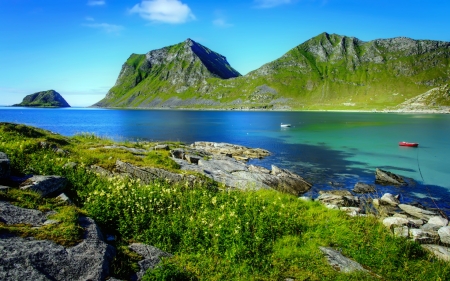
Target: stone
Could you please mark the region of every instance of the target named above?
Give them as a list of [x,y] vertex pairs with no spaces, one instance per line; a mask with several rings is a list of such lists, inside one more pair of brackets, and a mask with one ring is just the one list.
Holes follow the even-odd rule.
[[325,205],[328,204],[336,205],[340,207],[359,207],[360,205],[359,198],[355,196],[343,196],[325,193],[319,196],[316,200],[320,202]]
[[449,262],[450,260],[450,248],[438,245],[430,244],[423,244],[422,247],[430,252],[439,259],[445,261]]
[[2,152],[0,152],[0,180],[3,179],[5,179],[9,177],[11,173],[10,161],[6,154]]
[[62,192],[67,184],[67,179],[63,177],[57,176],[49,176],[35,175],[23,182],[19,187],[23,190],[32,190],[38,193],[43,197],[48,197]]
[[436,233],[425,231],[421,229],[416,229],[412,228],[410,229],[409,230],[409,234],[412,240],[422,244],[431,244],[436,242],[439,240],[439,236]]
[[427,221],[432,217],[437,216],[437,215],[435,212],[427,210],[417,207],[405,204],[399,204],[398,207],[402,210],[410,215]]
[[330,194],[340,196],[353,196],[351,192],[347,190],[324,190],[326,191],[321,190],[320,192],[319,190],[319,194]]
[[448,221],[447,219],[440,216],[433,216],[435,217],[431,217],[428,221],[429,224],[432,224],[442,226],[446,226],[448,225]]
[[138,262],[140,269],[141,270],[132,276],[131,280],[141,280],[147,270],[155,268],[161,261],[161,258],[167,257],[171,257],[172,255],[152,246],[139,243],[134,243],[128,246],[131,250],[135,252],[144,258],[144,259]]
[[437,231],[443,226],[427,223],[423,225],[420,228],[421,230],[429,232],[433,232],[437,233]]
[[409,228],[406,226],[400,226],[398,227],[394,227],[393,230],[394,235],[398,237],[408,238],[409,236]]
[[325,247],[319,247],[319,248],[324,254],[327,259],[328,263],[337,271],[343,272],[345,273],[349,273],[357,271],[368,272],[367,270],[363,268],[360,264],[344,256],[339,252],[331,248]]
[[394,225],[395,227],[407,225],[409,222],[409,220],[404,218],[394,217],[388,217],[384,219],[383,220],[383,225],[384,225],[389,229],[391,229]]
[[66,202],[70,204],[72,204],[72,202],[68,196],[64,193],[62,193],[56,197],[58,199],[64,202]]
[[33,238],[25,238],[4,234],[0,235],[0,270],[0,280],[23,280],[21,281],[35,280],[105,280],[109,273],[110,263],[115,255],[115,251],[113,247],[108,245],[104,242],[101,233],[93,220],[86,217],[80,217],[79,221],[81,226],[85,229],[82,242],[72,247],[66,248],[51,241],[45,240],[37,240]]
[[96,165],[92,165],[86,168],[92,172],[104,177],[112,177],[115,175],[112,172],[100,166]]
[[184,159],[185,153],[183,149],[175,149],[170,151],[172,159],[173,158],[180,159]]
[[72,169],[76,168],[76,167],[78,164],[74,162],[68,162],[62,167],[65,169]]
[[450,226],[446,226],[444,227],[443,227],[438,230],[438,234],[442,243],[450,245]]
[[48,219],[46,214],[38,210],[22,208],[13,205],[8,202],[0,201],[0,222],[4,223],[8,225],[19,224],[29,224],[33,226],[42,226],[47,219]]
[[360,182],[357,182],[354,187],[353,190],[353,192],[358,193],[368,193],[375,192],[376,190],[374,185],[364,183]]
[[400,202],[396,197],[389,193],[385,193],[380,199],[380,202],[386,204],[393,206],[397,206]]
[[334,204],[325,204],[324,206],[329,209],[335,210],[339,210],[339,206]]
[[382,169],[377,168],[375,174],[376,178],[376,182],[380,184],[389,185],[404,186],[408,185],[402,177],[388,171],[380,170]]
[[166,144],[161,144],[154,146],[154,150],[169,150],[169,146]]

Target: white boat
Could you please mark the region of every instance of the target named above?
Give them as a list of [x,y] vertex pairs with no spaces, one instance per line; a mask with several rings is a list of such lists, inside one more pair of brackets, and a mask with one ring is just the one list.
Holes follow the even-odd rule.
[[291,127],[291,124],[284,124],[282,122],[280,126],[283,127]]

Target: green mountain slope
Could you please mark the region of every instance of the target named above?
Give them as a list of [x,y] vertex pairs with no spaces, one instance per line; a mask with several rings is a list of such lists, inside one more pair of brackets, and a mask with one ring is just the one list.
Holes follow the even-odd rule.
[[[424,40],[415,40],[402,37],[364,42],[357,38],[323,33],[294,48],[275,61],[268,63],[244,76],[228,79],[233,76],[213,75],[201,60],[197,60],[189,64],[190,52],[182,51],[186,44],[181,44],[151,52],[146,55],[132,55],[122,69],[116,84],[110,91],[105,99],[95,105],[100,106],[163,107],[186,108],[193,107],[210,108],[249,109],[385,109],[399,104],[431,89],[448,83],[450,79],[450,42]],[[141,69],[149,62],[149,55],[153,52],[158,52],[162,58],[158,70],[149,75],[144,71],[140,74]],[[226,63],[223,69],[233,69]],[[176,59],[172,59],[174,53],[178,53]],[[194,42],[204,50],[208,49]],[[163,54],[161,50],[170,50]]]
[[53,90],[49,90],[47,91],[43,91],[39,92],[29,95],[26,96],[20,104],[16,104],[12,106],[40,107],[70,107],[70,106],[62,96],[57,92]]

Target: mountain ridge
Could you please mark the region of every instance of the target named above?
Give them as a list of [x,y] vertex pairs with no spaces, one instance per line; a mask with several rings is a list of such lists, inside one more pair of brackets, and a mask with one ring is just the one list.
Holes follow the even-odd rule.
[[[207,54],[212,53],[217,57],[212,62],[222,62],[217,69],[226,70],[234,69],[226,62],[226,58],[189,39],[179,44],[148,52],[146,55],[132,55],[123,66],[116,84],[108,93],[106,97],[94,106],[109,107],[242,109],[381,109],[395,106],[413,97],[450,82],[450,43],[442,41],[418,40],[402,37],[364,41],[354,37],[343,36],[324,32],[291,49],[278,59],[267,63],[243,76],[236,71],[230,76],[219,75],[209,70],[203,61],[187,46],[192,42]],[[137,60],[139,65],[151,64],[156,59],[161,70],[146,76],[134,76],[124,72],[124,65],[131,65]],[[123,83],[133,77],[137,83]],[[176,69],[176,75],[172,75],[171,69]]]

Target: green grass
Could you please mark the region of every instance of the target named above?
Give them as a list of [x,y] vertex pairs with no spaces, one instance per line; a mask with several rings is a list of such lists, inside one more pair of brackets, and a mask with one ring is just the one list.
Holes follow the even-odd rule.
[[[79,208],[93,218],[105,232],[115,235],[119,254],[113,264],[113,276],[124,278],[136,269],[138,257],[124,247],[132,242],[141,242],[155,246],[174,255],[172,259],[165,259],[159,268],[146,274],[144,280],[284,280],[288,278],[299,280],[448,280],[450,276],[450,264],[438,260],[427,253],[417,244],[394,236],[373,217],[350,217],[339,211],[327,209],[316,202],[304,202],[290,195],[272,191],[247,191],[227,190],[213,182],[193,186],[184,184],[170,185],[163,180],[144,186],[139,180],[123,178],[103,178],[84,169],[91,158],[87,158],[90,146],[100,147],[106,144],[112,144],[110,140],[88,135],[66,138],[33,128],[1,124],[0,129],[0,151],[7,152],[15,171],[35,172],[65,176],[70,181],[67,192]],[[31,208],[52,209],[59,211],[55,219],[73,224],[78,209],[68,206],[61,206],[49,199],[37,199],[32,193],[17,193],[10,191],[1,199],[16,202]],[[363,273],[344,274],[331,269],[318,246],[328,246],[337,249],[380,277]],[[64,236],[76,237],[77,229],[60,225],[62,229],[49,228],[44,237],[72,241],[77,239]],[[70,154],[62,156],[36,146],[36,140],[59,140],[62,148],[70,150]],[[124,157],[118,151],[100,150],[96,154],[100,162],[109,157]],[[25,226],[12,226],[8,231],[24,235],[40,236]],[[166,154],[148,154],[156,163],[165,158]],[[62,167],[69,161],[80,163],[76,168],[66,169]],[[140,145],[131,143],[122,143],[127,146]]]

